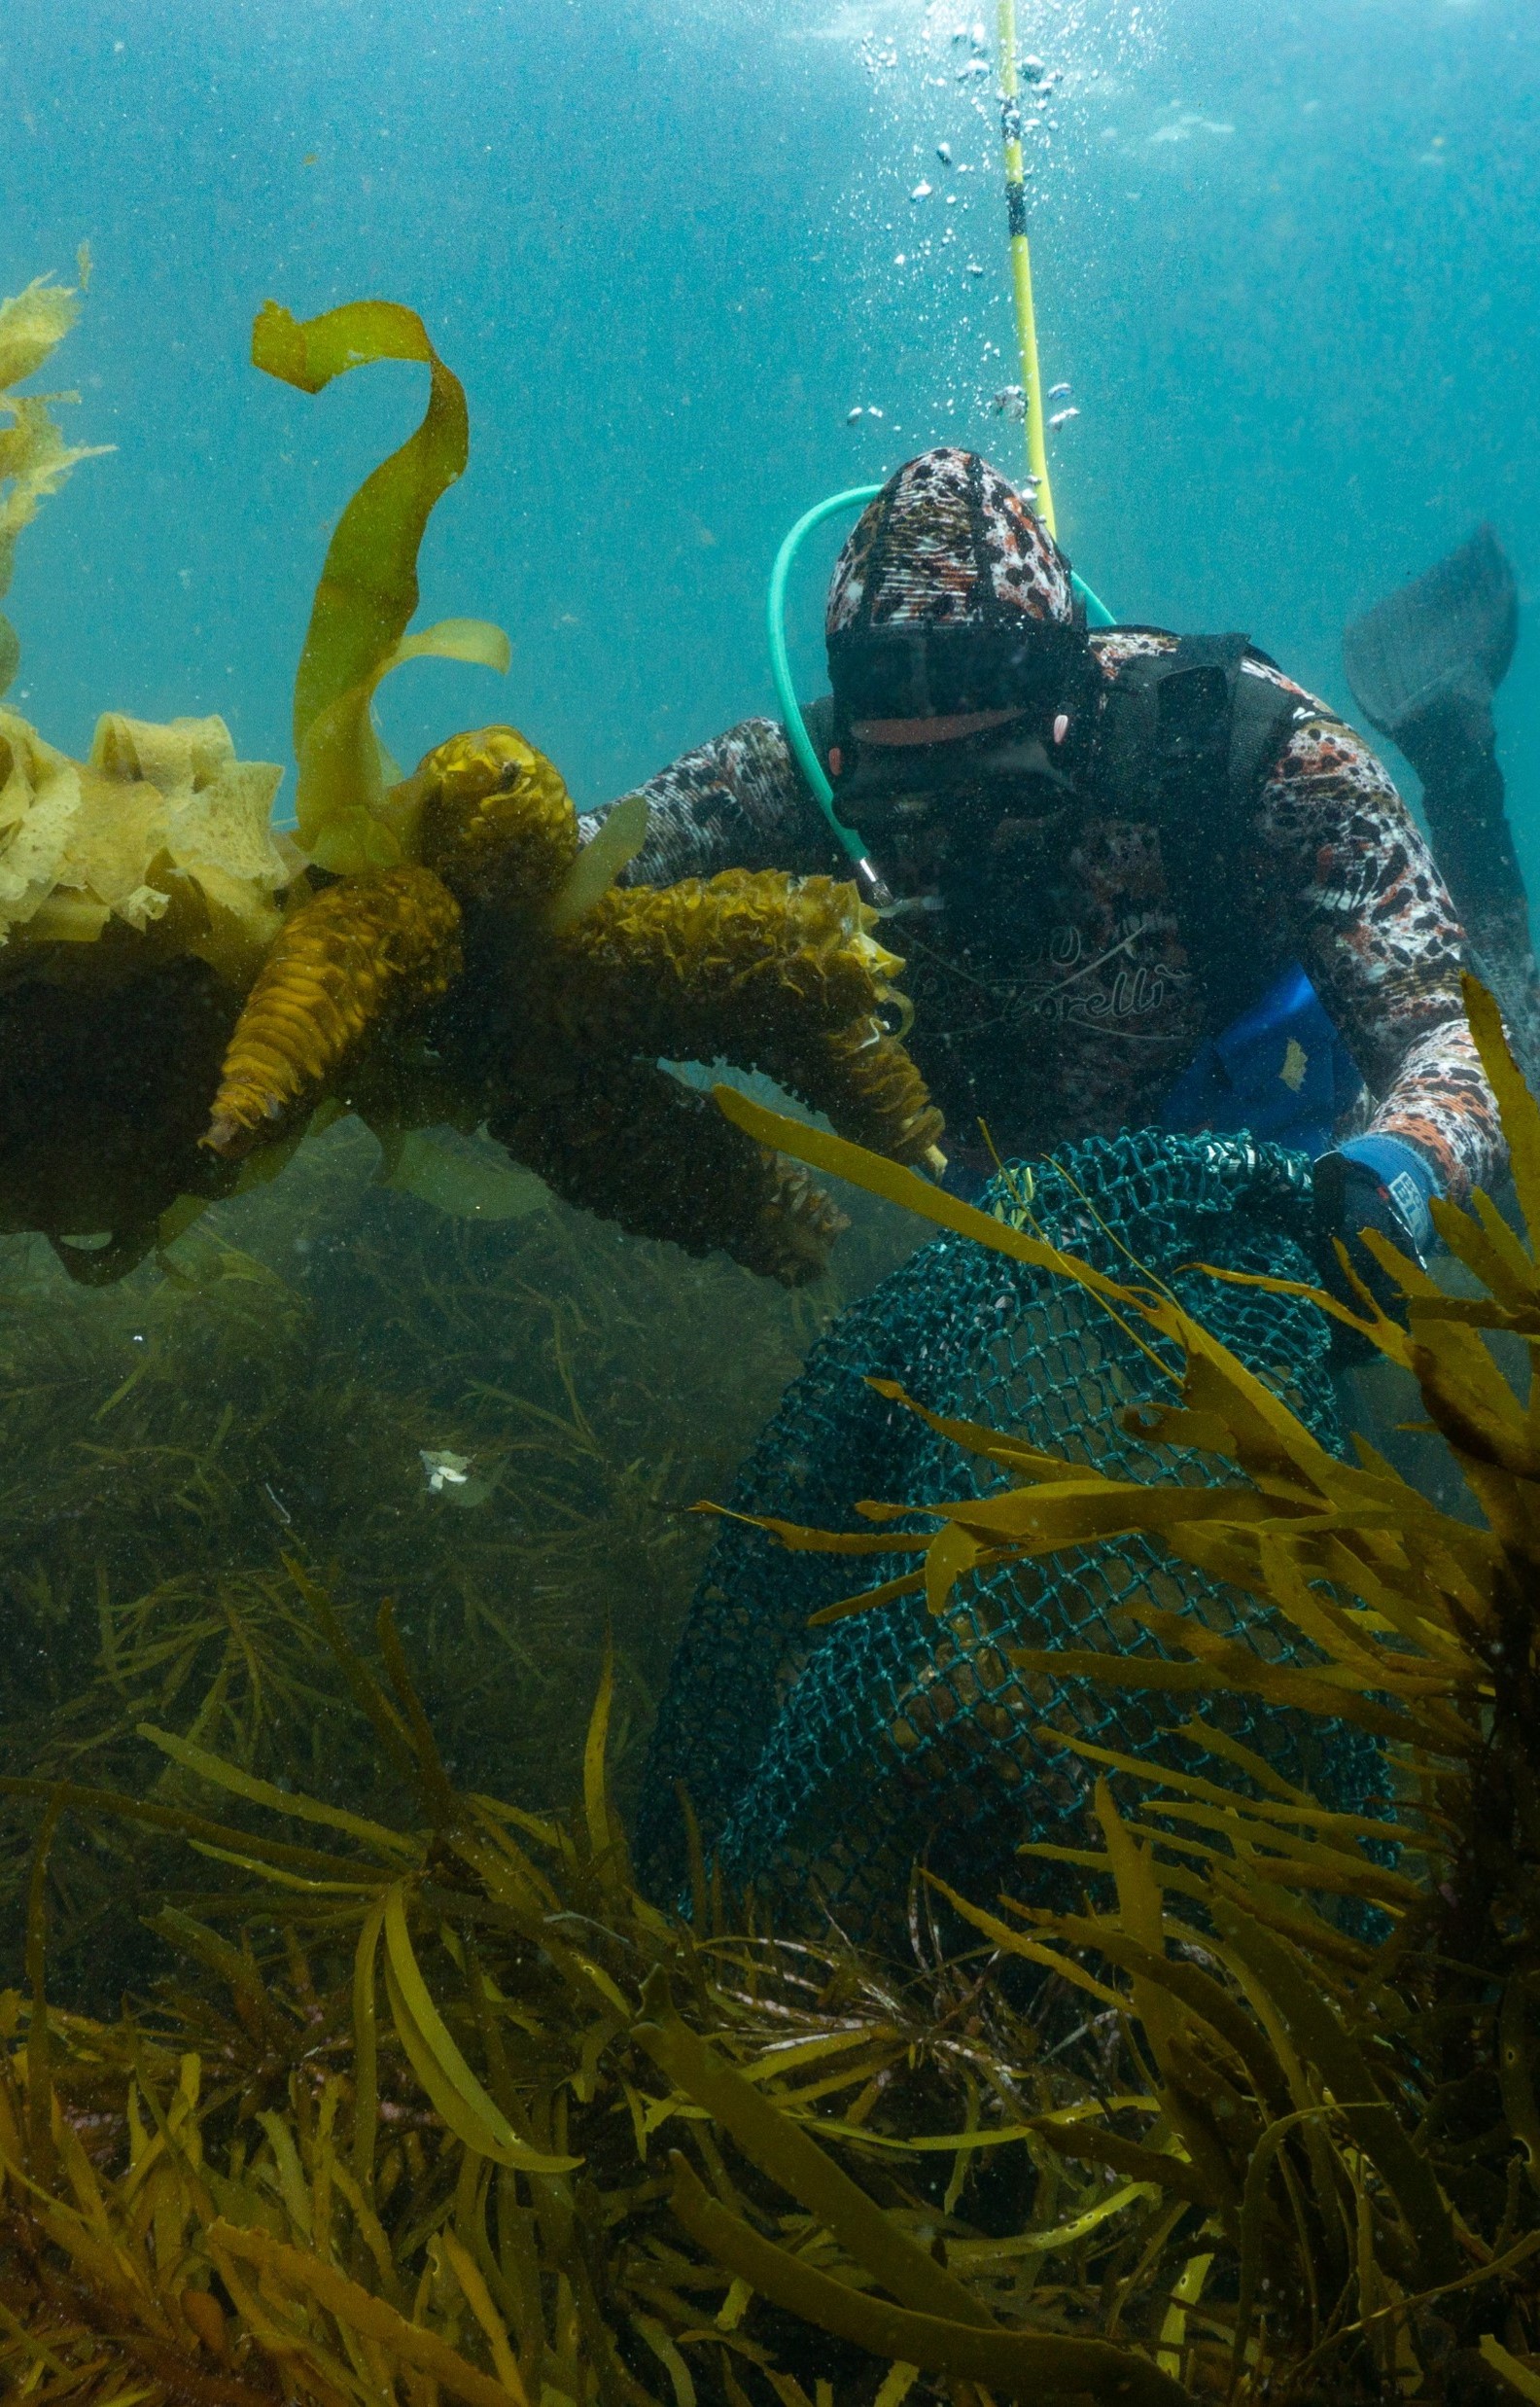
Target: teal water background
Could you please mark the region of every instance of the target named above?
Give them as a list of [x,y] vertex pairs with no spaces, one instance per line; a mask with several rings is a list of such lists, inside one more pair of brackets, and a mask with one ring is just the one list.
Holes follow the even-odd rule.
[[[967,72],[980,8],[852,7],[842,0],[347,4],[347,0],[10,0],[0,31],[8,139],[0,290],[92,249],[88,303],[52,379],[80,387],[71,439],[119,446],[82,469],[22,541],[11,606],[25,651],[14,701],[54,740],[80,749],[98,710],[225,713],[245,755],[286,761],[289,686],[327,533],[362,474],[416,421],[421,371],[372,370],[308,401],[249,368],[249,319],[269,294],[302,315],[366,293],[414,304],[470,394],[473,453],[425,545],[423,616],[489,615],[514,638],[511,677],[430,664],[398,679],[384,717],[404,760],[455,726],[508,716],[555,756],[583,801],[603,798],[769,698],[762,588],[780,533],[808,503],[939,439],[966,442],[1016,467],[1020,435],[986,407],[1013,371],[992,74]],[[1080,413],[1055,441],[1062,536],[1119,616],[1194,628],[1241,626],[1340,703],[1343,620],[1491,516],[1533,597],[1540,498],[1535,293],[1540,242],[1540,13],[1533,0],[1022,1],[1022,42],[1065,74],[1029,147],[1045,372],[1071,379]],[[1540,878],[1540,754],[1531,630],[1503,699],[1511,801],[1532,885]],[[796,658],[816,687],[819,577],[832,535],[796,598]]]

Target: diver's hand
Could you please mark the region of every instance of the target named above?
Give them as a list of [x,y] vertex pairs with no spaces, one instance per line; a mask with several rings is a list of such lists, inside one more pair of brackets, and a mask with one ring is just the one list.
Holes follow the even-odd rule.
[[[1316,1264],[1325,1291],[1358,1314],[1364,1306],[1345,1276],[1337,1252],[1338,1240],[1346,1247],[1352,1271],[1388,1315],[1404,1321],[1405,1299],[1397,1286],[1362,1242],[1361,1231],[1373,1230],[1421,1266],[1434,1235],[1430,1204],[1441,1189],[1435,1171],[1419,1150],[1398,1137],[1373,1136],[1352,1140],[1316,1160],[1313,1171]],[[1344,1353],[1356,1342],[1338,1325],[1338,1344]]]

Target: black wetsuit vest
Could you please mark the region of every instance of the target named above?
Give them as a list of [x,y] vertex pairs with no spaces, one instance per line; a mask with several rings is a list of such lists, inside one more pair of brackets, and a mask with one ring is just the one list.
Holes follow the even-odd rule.
[[[1298,695],[1242,670],[1246,657],[1276,665],[1242,634],[1181,637],[1172,652],[1133,656],[1102,684],[1093,748],[1078,767],[1075,783],[1084,812],[1156,828],[1172,912],[1207,996],[1206,1036],[1216,1037],[1269,991],[1286,966],[1286,951],[1270,934],[1251,828],[1263,785],[1285,747],[1301,707]],[[932,982],[912,954],[908,983],[920,1013],[912,1043],[951,1122],[969,1127],[980,1115],[1009,1129],[1022,1074],[1021,1026],[1013,1012],[959,1036],[955,1050],[938,1028],[924,990]],[[825,696],[805,713],[810,736],[825,763],[833,726],[833,703]],[[987,891],[981,885],[980,915],[989,917]]]

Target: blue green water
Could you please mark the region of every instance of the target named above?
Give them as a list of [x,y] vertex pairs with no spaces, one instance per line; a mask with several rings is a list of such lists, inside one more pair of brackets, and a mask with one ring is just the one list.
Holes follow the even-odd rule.
[[[99,710],[225,713],[245,755],[286,760],[288,687],[328,529],[364,471],[416,420],[416,370],[377,371],[310,401],[259,377],[246,363],[251,314],[271,294],[301,315],[371,292],[416,306],[471,397],[472,469],[439,510],[424,551],[424,615],[485,614],[514,637],[511,677],[430,664],[397,681],[384,714],[406,760],[452,726],[507,715],[557,758],[582,800],[602,798],[769,698],[760,594],[779,535],[807,503],[939,439],[960,439],[1015,465],[1020,436],[986,407],[1013,371],[991,73],[969,71],[978,7],[707,0],[350,5],[347,0],[10,1],[0,32],[9,139],[0,290],[93,253],[86,315],[55,367],[82,394],[70,436],[118,447],[81,470],[22,543],[11,608],[26,648],[15,702],[55,741],[79,749]],[[1540,239],[1540,17],[1530,0],[1022,0],[1022,43],[1064,73],[1028,149],[1045,371],[1079,406],[1053,453],[1062,530],[1079,568],[1124,617],[1193,628],[1242,627],[1340,705],[1342,622],[1490,515],[1532,593],[1539,497],[1533,297]],[[1514,813],[1531,879],[1540,874],[1540,758],[1531,637],[1521,650],[1500,717]],[[793,627],[805,685],[817,685],[819,567],[812,554]]]

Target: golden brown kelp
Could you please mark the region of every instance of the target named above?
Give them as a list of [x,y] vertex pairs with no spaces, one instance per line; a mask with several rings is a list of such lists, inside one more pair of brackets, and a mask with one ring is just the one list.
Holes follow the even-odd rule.
[[[637,1234],[667,1237],[701,1256],[721,1248],[749,1268],[795,1287],[821,1276],[845,1217],[793,1166],[730,1127],[659,1061],[725,1059],[773,1074],[849,1130],[905,1160],[934,1160],[941,1120],[888,1019],[905,1009],[891,981],[903,965],[874,940],[875,917],[849,884],[735,873],[663,889],[612,887],[613,875],[644,840],[646,809],[622,802],[581,852],[576,812],[556,768],[514,729],[494,727],[439,745],[382,804],[382,826],[416,855],[410,865],[345,877],[296,911],[276,940],[231,1038],[207,1145],[235,1153],[324,1098],[349,1103],[386,1136],[426,1117],[473,1128],[483,1114],[493,1136],[557,1192]],[[423,1055],[436,1064],[429,1101],[417,1093]]]
[[242,1009],[224,1063],[205,1141],[216,1152],[235,1156],[297,1113],[309,1111],[361,1049],[401,1018],[441,995],[460,972],[459,908],[439,879],[421,867],[402,867],[368,879],[327,888],[297,908],[275,938]]
[[796,1289],[826,1274],[830,1248],[849,1221],[798,1166],[769,1152],[722,1122],[706,1098],[654,1064],[613,1054],[579,1063],[546,1053],[521,1079],[515,1062],[508,1100],[493,1107],[489,1132],[554,1188],[639,1236],[663,1234],[696,1256],[722,1249],[749,1270]]
[[[0,1227],[40,1229],[81,1283],[112,1284],[215,1199],[281,1171],[311,1126],[349,1109],[366,1118],[400,1170],[404,1141],[445,1124],[469,1136],[493,1119],[569,1198],[703,1253],[719,1248],[791,1285],[818,1277],[842,1218],[795,1167],[774,1160],[661,1078],[658,1056],[764,1060],[855,1133],[911,1159],[928,1154],[940,1122],[885,1014],[902,1009],[887,981],[899,965],[877,945],[854,891],[771,877],[619,900],[606,892],[645,838],[646,804],[622,801],[580,854],[576,816],[556,769],[511,728],[454,738],[395,785],[370,717],[380,681],[410,659],[432,655],[508,668],[508,639],[485,622],[455,619],[407,634],[418,598],[417,556],[431,512],[469,457],[465,394],[412,310],[366,301],[301,322],[269,301],[252,329],[255,365],[309,395],[370,361],[420,361],[431,382],[422,423],[352,496],[328,546],[295,683],[298,844],[269,826],[278,769],[237,761],[223,722],[179,719],[162,727],[108,713],[84,762],[67,759],[12,713],[0,718]],[[19,422],[0,442],[0,572],[16,529],[72,462],[40,404],[0,402]],[[0,390],[40,364],[71,321],[70,297],[41,286],[0,308]]]
[[411,818],[414,856],[442,878],[467,904],[492,905],[513,915],[537,919],[545,913],[575,867],[580,846],[577,819],[564,782],[552,763],[512,728],[496,726],[456,736],[428,754],[403,792],[402,807]]
[[[368,711],[379,679],[407,657],[433,650],[508,664],[497,631],[459,621],[405,637],[417,598],[416,556],[431,509],[467,463],[465,395],[411,311],[370,301],[299,323],[270,303],[253,330],[256,364],[310,393],[369,359],[419,358],[431,368],[429,409],[414,437],[368,479],[343,515],[328,552],[295,689],[299,840],[322,867],[349,873],[288,930],[232,1040],[207,1141],[217,1150],[242,1148],[356,1066],[348,1099],[384,1131],[417,1117],[393,1056],[421,1039],[442,1058],[461,1105],[436,1109],[472,1127],[483,1113],[497,1137],[562,1194],[638,1233],[667,1236],[701,1254],[718,1248],[792,1286],[820,1276],[843,1219],[797,1170],[724,1128],[657,1069],[658,1059],[724,1058],[772,1071],[859,1137],[912,1160],[930,1152],[941,1124],[908,1057],[882,1018],[897,963],[875,943],[854,889],[767,875],[657,892],[605,892],[645,832],[645,813],[622,803],[579,860],[577,817],[555,768],[511,727],[459,736],[429,754],[412,776],[389,792]],[[363,961],[376,951],[380,867],[415,863],[414,900],[439,919],[464,906],[466,953],[446,973],[461,986],[432,1022],[403,1016],[381,988],[349,973],[336,954],[354,918]],[[434,1001],[406,978],[396,991],[402,1003]]]
[[565,1035],[604,1027],[627,1039],[637,1053],[711,1061],[730,1048],[732,1058],[775,1078],[856,1139],[907,1163],[928,1160],[941,1133],[941,1120],[914,1065],[879,1015],[901,1008],[892,983],[903,965],[872,938],[876,918],[851,886],[816,876],[789,883],[781,874],[735,871],[664,889],[614,889],[579,920],[560,944],[561,986],[549,1009]]
[[[1531,1250],[1486,1198],[1439,1210],[1440,1232],[1482,1292],[1456,1298],[1379,1240],[1374,1250],[1406,1297],[1405,1331],[1362,1295],[1362,1331],[1412,1375],[1482,1511],[1475,1523],[1438,1510],[1365,1447],[1352,1465],[1321,1449],[1273,1392],[1136,1270],[1114,1283],[1020,1228],[960,1207],[871,1158],[866,1182],[976,1241],[1073,1279],[1125,1320],[1177,1344],[1187,1366],[1170,1409],[1136,1408],[1148,1434],[1214,1457],[1229,1472],[1215,1487],[1139,1487],[967,1423],[932,1423],[1005,1473],[1008,1485],[977,1500],[874,1503],[865,1540],[784,1529],[788,1542],[892,1555],[896,1574],[870,1601],[913,1590],[942,1615],[959,1578],[1125,1534],[1151,1533],[1175,1556],[1254,1596],[1294,1634],[1300,1659],[1277,1662],[1156,1606],[1132,1610],[1160,1651],[1011,1653],[1026,1688],[1047,1672],[1194,1700],[1177,1761],[1151,1763],[1086,1742],[1068,1721],[1035,1733],[1095,1767],[1102,1850],[1033,1847],[1111,1895],[1075,1913],[947,1894],[989,1943],[1073,1983],[1127,2023],[1150,2076],[1147,2100],[1072,2136],[1081,2156],[1203,2211],[1184,2301],[1190,2379],[1201,2389],[1309,2395],[1316,2383],[1445,2397],[1497,2375],[1532,2397],[1540,2359],[1533,1997],[1540,1974],[1540,1726],[1534,1686],[1540,1632],[1540,1454],[1531,1406],[1511,1385],[1484,1339],[1540,1337],[1540,1283]],[[1383,1745],[1397,1788],[1393,1821],[1332,1812],[1204,1716],[1204,1702],[1239,1694],[1364,1730]],[[1503,1112],[1520,1206],[1530,1232],[1540,1227],[1540,1109],[1520,1080],[1489,997],[1469,987],[1471,1022]],[[851,1151],[724,1094],[722,1108],[759,1136],[852,1175]],[[933,1531],[881,1536],[882,1521],[919,1509]]]

